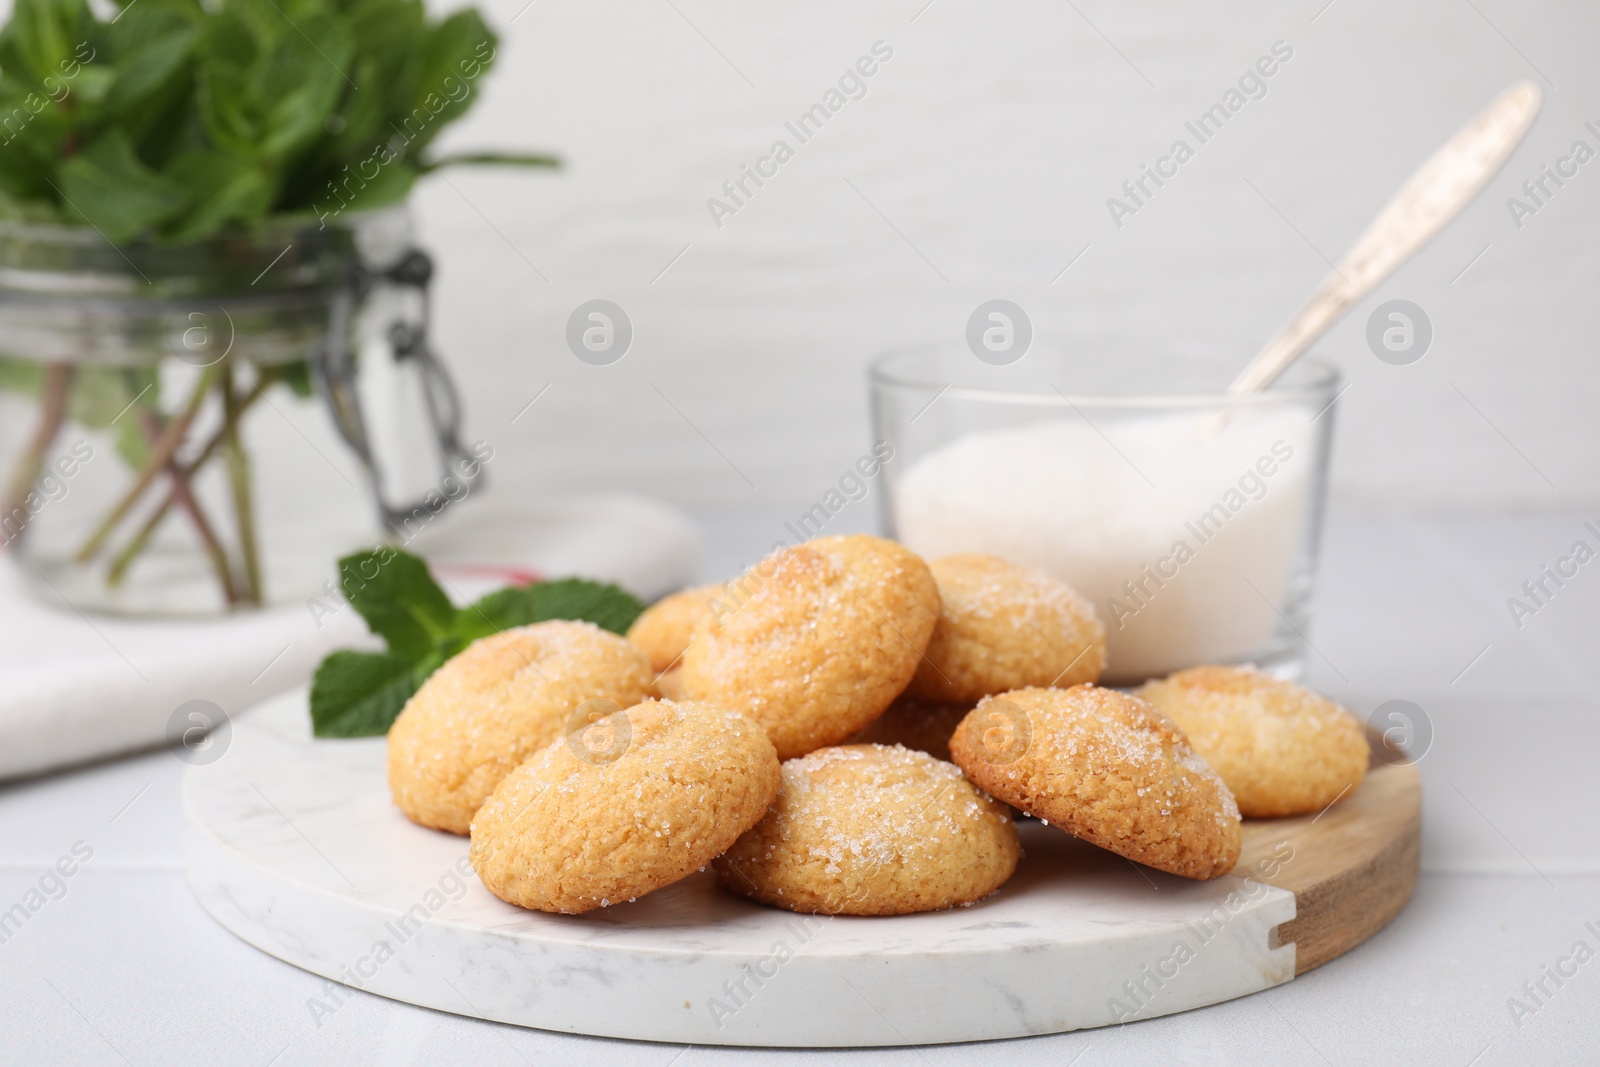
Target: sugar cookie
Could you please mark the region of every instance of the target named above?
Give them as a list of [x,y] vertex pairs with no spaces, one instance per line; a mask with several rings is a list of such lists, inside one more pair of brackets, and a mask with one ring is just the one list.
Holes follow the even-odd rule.
[[686,589],[662,598],[639,615],[627,632],[627,638],[645,653],[653,670],[659,674],[673,669],[684,653],[696,624],[709,615],[711,602],[720,595],[723,588],[719,583]]
[[928,753],[938,759],[948,761],[950,757],[949,740],[958,724],[972,708],[970,704],[947,704],[926,702],[902,695],[877,719],[849,739],[849,744],[865,744],[902,745],[907,748]]
[[1361,721],[1341,706],[1300,686],[1248,668],[1204,666],[1178,672],[1165,679],[1148,683],[1136,692],[1178,725],[1186,734],[1195,750],[1215,768],[1235,795],[1241,813],[1247,817],[1273,817],[1318,812],[1355,789],[1363,780],[1371,754]]
[[675,700],[685,699],[682,683],[682,675],[681,668],[676,668],[656,676],[655,683],[658,694],[662,699]]
[[762,723],[783,759],[844,741],[881,714],[912,678],[932,633],[939,610],[938,586],[922,560],[896,543],[869,535],[826,537],[775,552],[727,587],[727,600],[713,603],[710,616],[698,624],[682,663],[681,685],[685,696],[740,710]]
[[499,898],[529,909],[574,914],[633,899],[670,884],[705,866],[762,818],[779,793],[780,771],[776,753],[761,727],[740,714],[703,704],[648,701],[610,716],[538,752],[502,781],[473,819],[469,857],[483,884]]
[[804,913],[888,915],[937,910],[978,900],[997,890],[1011,876],[1022,851],[1007,809],[969,783],[955,766],[900,746],[850,745],[821,749],[782,764],[782,789],[768,814],[714,863],[720,878],[730,890],[766,903]]
[[995,796],[1076,836],[1138,862],[1189,878],[1208,879],[1227,873],[1236,864],[1241,849],[1240,816],[1231,793],[1216,772],[1195,753],[1182,733],[1147,702],[1087,683],[1070,689],[1028,688],[985,699],[963,720],[951,740],[952,757],[974,783]]
[[651,693],[652,675],[643,654],[627,641],[588,622],[548,621],[503,631],[480,639],[436,670],[410,699],[388,732],[388,780],[394,802],[413,822],[465,835],[475,812],[500,781],[532,753],[561,735],[579,706],[609,711],[634,705]]
[[986,696],[1028,686],[1070,686],[1098,679],[1106,661],[1106,633],[1091,604],[1066,583],[1042,570],[1017,566],[991,555],[959,554],[930,562],[942,600],[941,614],[925,656],[907,690],[910,695],[926,700],[973,703]]

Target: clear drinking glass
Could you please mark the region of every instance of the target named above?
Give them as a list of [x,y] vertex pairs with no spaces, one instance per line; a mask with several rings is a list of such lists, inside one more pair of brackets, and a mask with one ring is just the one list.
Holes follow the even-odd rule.
[[1112,341],[1083,339],[1048,350],[1035,349],[1010,365],[993,365],[960,347],[922,346],[893,350],[874,362],[870,374],[875,435],[893,448],[882,515],[888,533],[929,559],[958,552],[984,552],[1059,575],[1092,602],[1107,630],[1109,663],[1101,681],[1122,686],[1198,664],[1251,664],[1289,678],[1302,676],[1339,374],[1327,363],[1305,359],[1269,390],[1249,396],[1229,396],[1225,385],[1245,360],[1214,361]]

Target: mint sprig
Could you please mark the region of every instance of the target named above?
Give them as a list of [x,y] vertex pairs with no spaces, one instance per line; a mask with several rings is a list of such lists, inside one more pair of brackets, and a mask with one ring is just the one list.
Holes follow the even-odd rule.
[[422,174],[452,163],[557,166],[547,155],[493,152],[440,155],[432,150],[439,133],[471,109],[496,58],[498,40],[474,7],[463,7],[442,18],[431,17],[420,0],[125,0],[92,6],[88,0],[15,0],[0,35],[0,219],[91,224],[109,241],[198,239],[284,214],[314,221],[400,201]]
[[617,634],[624,633],[645,607],[642,602],[618,586],[574,578],[504,588],[458,610],[433,579],[422,559],[393,548],[381,548],[345,557],[339,561],[340,584],[349,603],[388,646],[386,653],[339,650],[325,658],[314,675],[310,700],[313,731],[318,738],[384,735],[411,696],[434,671],[475,640],[506,629],[553,619],[585,620]]

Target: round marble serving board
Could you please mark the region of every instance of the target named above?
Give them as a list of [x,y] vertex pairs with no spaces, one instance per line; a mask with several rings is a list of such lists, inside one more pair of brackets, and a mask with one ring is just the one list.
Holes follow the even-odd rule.
[[1417,874],[1421,789],[1414,767],[1376,764],[1360,789],[1319,816],[1246,822],[1244,855],[1234,874],[1201,884],[1143,868],[1032,821],[1020,826],[1026,855],[1010,883],[970,908],[884,918],[800,916],[731,896],[706,871],[640,899],[571,918],[526,911],[491,897],[466,864],[467,840],[411,825],[388,801],[383,739],[313,740],[303,690],[277,697],[235,722],[223,757],[187,771],[184,787],[188,879],[200,903],[226,928],[267,953],[332,980],[307,1002],[312,1014],[335,1011],[350,994],[344,986],[450,1012],[544,1029],[659,1041],[772,1046],[878,1046],[996,1039],[1099,1026],[1209,1005],[1275,986],[1350,949],[1388,923],[1410,897]]

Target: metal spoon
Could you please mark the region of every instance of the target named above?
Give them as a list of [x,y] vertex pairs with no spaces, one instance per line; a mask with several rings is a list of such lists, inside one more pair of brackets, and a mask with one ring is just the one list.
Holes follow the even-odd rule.
[[1356,303],[1423,246],[1467,205],[1502,165],[1526,133],[1539,109],[1542,95],[1535,82],[1523,81],[1511,86],[1432,155],[1393,196],[1340,263],[1285,326],[1268,342],[1229,387],[1229,394],[1248,394],[1265,388]]

